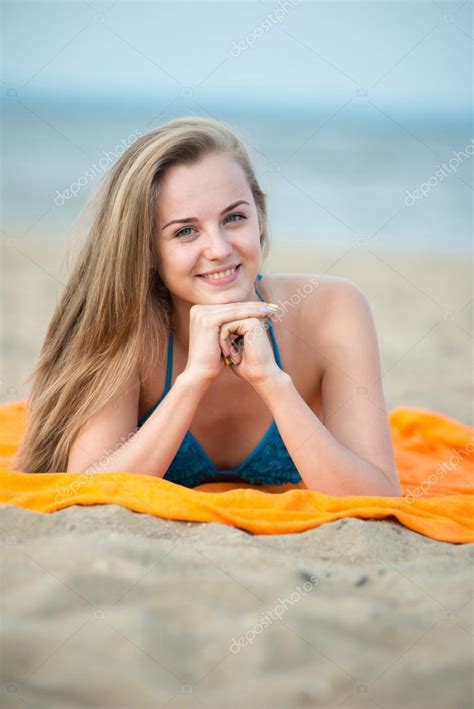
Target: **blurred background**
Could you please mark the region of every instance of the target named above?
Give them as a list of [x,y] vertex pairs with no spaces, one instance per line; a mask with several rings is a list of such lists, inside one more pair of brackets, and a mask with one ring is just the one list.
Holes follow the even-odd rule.
[[2,339],[1,401],[26,399],[32,385],[23,381],[35,364],[49,321],[80,243],[85,237],[81,213],[105,173],[136,136],[178,116],[201,115],[232,123],[246,140],[263,190],[268,194],[271,252],[263,270],[327,274],[349,278],[365,292],[371,305],[378,332],[387,407],[412,406],[441,412],[472,424],[472,172],[474,144],[472,125],[472,2],[427,0],[362,2],[281,0],[277,2],[141,2],[76,0],[56,2],[23,2],[16,0],[2,2],[2,197],[1,201]]

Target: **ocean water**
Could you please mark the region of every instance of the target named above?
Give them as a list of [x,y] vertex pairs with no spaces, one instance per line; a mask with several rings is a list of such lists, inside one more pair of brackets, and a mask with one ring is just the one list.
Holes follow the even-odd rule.
[[0,207],[4,238],[49,235],[66,240],[106,171],[135,137],[173,118],[185,115],[211,116],[234,125],[247,143],[262,188],[267,194],[272,247],[348,247],[365,243],[393,249],[414,250],[422,255],[432,251],[468,254],[472,247],[472,178],[474,141],[470,116],[429,110],[423,113],[400,111],[382,112],[366,100],[348,102],[345,106],[323,105],[316,110],[298,106],[247,106],[236,98],[235,105],[215,103],[204,106],[188,101],[179,102],[114,100],[103,102],[77,97],[70,101],[60,97],[29,98],[28,103],[14,96],[3,100],[2,163],[3,194]]

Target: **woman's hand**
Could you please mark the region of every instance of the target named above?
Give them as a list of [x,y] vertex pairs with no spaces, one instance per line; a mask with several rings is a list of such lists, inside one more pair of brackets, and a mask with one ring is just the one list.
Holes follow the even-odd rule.
[[[222,304],[224,305],[194,304],[190,310],[190,326],[188,360],[185,369],[202,380],[211,381],[217,378],[226,366],[223,355],[232,355],[230,344],[226,339],[230,332],[247,337],[248,345],[254,355],[247,359],[247,365],[242,370],[239,364],[239,375],[251,382],[253,376],[259,378],[263,372],[269,372],[272,364],[278,370],[264,325],[261,333],[250,336],[250,330],[254,331],[260,322],[274,314],[273,310],[262,312],[262,307],[267,305],[263,302],[250,301]],[[227,335],[221,336],[222,327],[227,324],[231,324],[231,328],[226,331]]]
[[219,339],[223,350],[230,339],[231,343],[231,355],[236,362],[230,365],[236,375],[252,384],[256,384],[265,380],[275,373],[280,370],[275,360],[272,346],[267,333],[268,325],[266,319],[251,317],[225,323],[221,328]]

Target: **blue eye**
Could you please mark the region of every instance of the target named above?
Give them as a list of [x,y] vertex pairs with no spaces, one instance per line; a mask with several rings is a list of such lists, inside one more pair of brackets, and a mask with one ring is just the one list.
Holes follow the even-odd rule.
[[191,227],[187,227],[177,232],[175,236],[178,237],[185,237],[190,235],[183,234],[183,232],[188,230],[192,228]]
[[[242,219],[246,219],[245,215],[234,213],[229,215],[227,215],[229,216],[225,218],[235,217],[234,216],[242,218]],[[235,223],[237,222],[233,222],[231,223]]]
[[[182,238],[186,238],[192,235],[190,234],[183,234],[183,231],[184,232],[194,228],[192,227],[187,227],[182,229],[175,234],[175,237]],[[240,220],[241,219],[247,219],[247,217],[241,214],[235,213],[233,213],[229,215],[224,219],[228,219],[231,217],[240,217],[239,222]],[[238,223],[237,221],[229,222],[233,224]]]

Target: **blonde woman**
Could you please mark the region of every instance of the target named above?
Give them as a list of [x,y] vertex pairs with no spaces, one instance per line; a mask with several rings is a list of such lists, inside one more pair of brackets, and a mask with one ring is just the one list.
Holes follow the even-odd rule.
[[260,190],[244,141],[230,125],[209,119],[189,117],[173,120],[138,139],[115,163],[101,187],[93,224],[50,323],[33,377],[27,431],[13,467],[28,472],[89,472],[126,471],[159,477],[189,487],[217,480],[245,481],[254,484],[302,483],[309,489],[333,495],[400,495],[381,380],[377,339],[369,305],[360,289],[344,278],[306,274],[265,274],[259,269],[268,252],[266,195]]

